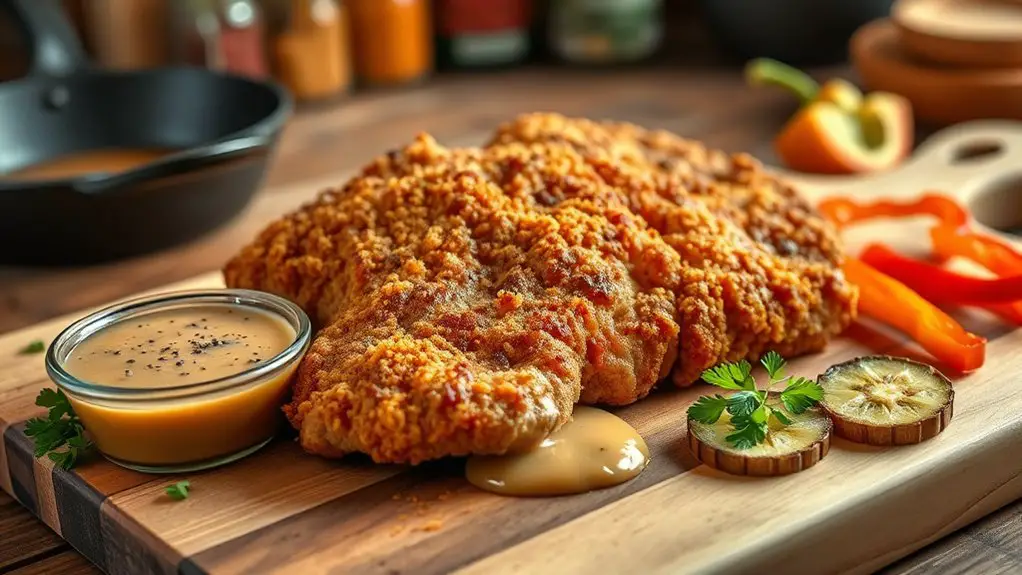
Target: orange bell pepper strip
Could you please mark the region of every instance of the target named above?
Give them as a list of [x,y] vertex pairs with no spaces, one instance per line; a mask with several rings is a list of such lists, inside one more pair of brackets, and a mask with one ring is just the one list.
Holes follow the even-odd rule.
[[975,370],[982,366],[985,360],[986,339],[966,331],[952,318],[902,283],[878,271],[860,260],[849,258],[842,268],[849,281],[858,286],[860,290],[858,310],[861,314],[874,318],[907,334],[928,352],[950,368],[963,372]]
[[845,198],[829,198],[819,204],[819,211],[841,229],[850,224],[880,217],[907,217],[921,215],[931,215],[937,218],[940,226],[957,230],[966,226],[969,221],[968,212],[953,200],[938,194],[927,194],[914,201],[899,202],[887,200],[881,200],[866,204]]

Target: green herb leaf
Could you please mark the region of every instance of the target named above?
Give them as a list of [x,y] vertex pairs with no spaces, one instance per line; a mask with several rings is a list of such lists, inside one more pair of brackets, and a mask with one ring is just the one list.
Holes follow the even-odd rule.
[[34,340],[19,350],[19,354],[23,355],[36,354],[45,351],[46,347],[45,343],[41,340]]
[[735,416],[747,416],[751,414],[756,410],[760,403],[760,397],[758,393],[754,391],[740,391],[727,398],[727,410],[730,415]]
[[765,439],[767,432],[767,427],[766,423],[758,423],[753,420],[751,416],[732,417],[732,422],[736,431],[725,438],[730,443],[737,449],[748,449],[757,445]]
[[700,423],[713,424],[718,421],[727,404],[727,399],[719,395],[713,396],[703,396],[690,406],[687,412],[689,418]]
[[90,448],[90,442],[86,439],[82,433],[78,433],[66,441],[68,446],[75,449],[84,450]]
[[793,424],[789,414],[801,414],[823,398],[823,390],[815,382],[803,377],[785,378],[784,373],[786,362],[776,351],[769,351],[759,360],[771,378],[771,385],[787,382],[786,388],[779,394],[782,404],[789,413],[785,413],[780,406],[768,406],[766,402],[770,386],[763,390],[758,390],[751,374],[753,366],[747,361],[720,364],[704,371],[702,377],[707,383],[737,392],[727,397],[719,395],[701,397],[688,410],[689,417],[694,421],[706,424],[716,424],[726,409],[731,418],[728,424],[734,431],[724,439],[738,449],[747,449],[764,441],[769,431],[769,422],[782,427]]
[[781,425],[787,426],[792,424],[792,422],[781,410],[772,408],[770,410],[770,415],[776,419]]
[[783,373],[786,362],[777,352],[770,350],[759,360],[764,367],[772,380],[778,380],[784,377]]
[[26,436],[33,437],[45,433],[53,425],[47,419],[37,418],[27,420],[24,432]]
[[754,423],[759,424],[766,424],[768,419],[768,409],[766,405],[761,405],[751,413],[749,417]]
[[748,361],[743,360],[736,363],[726,363],[715,366],[704,371],[701,378],[708,383],[725,389],[738,390],[755,390],[755,383],[751,376],[751,366]]
[[67,399],[61,390],[56,390],[49,388],[43,388],[39,392],[35,401],[35,405],[43,407],[53,407],[67,402]]
[[67,397],[62,391],[45,388],[39,391],[35,404],[49,409],[46,418],[33,418],[26,422],[25,434],[33,439],[35,457],[41,457],[45,455],[59,467],[69,469],[91,449],[92,445],[85,435],[84,428],[75,413]]
[[165,491],[172,499],[180,501],[185,499],[189,496],[190,482],[185,480],[176,483],[170,486],[166,487]]
[[72,468],[76,462],[78,455],[78,451],[75,449],[69,449],[64,451],[52,451],[47,454],[47,457],[55,463],[55,465],[63,469],[68,470]]
[[[47,453],[59,448],[63,446],[67,441],[70,431],[67,426],[63,425],[48,425],[46,428],[31,435],[34,441],[34,456],[41,457]],[[49,420],[38,420],[48,424]],[[26,435],[28,435],[27,428],[26,426]]]
[[815,382],[809,379],[802,377],[795,377],[790,380],[786,388],[781,392],[780,397],[782,402],[787,410],[793,414],[801,414],[821,400],[824,394],[823,389]]

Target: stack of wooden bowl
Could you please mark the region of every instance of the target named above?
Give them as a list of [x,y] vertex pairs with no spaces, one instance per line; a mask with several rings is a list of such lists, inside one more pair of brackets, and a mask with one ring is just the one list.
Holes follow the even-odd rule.
[[917,119],[927,124],[942,125],[983,118],[1022,119],[1022,0],[900,0],[893,6],[890,18],[875,21],[860,28],[852,38],[850,50],[853,63],[867,89],[900,93],[912,103]]

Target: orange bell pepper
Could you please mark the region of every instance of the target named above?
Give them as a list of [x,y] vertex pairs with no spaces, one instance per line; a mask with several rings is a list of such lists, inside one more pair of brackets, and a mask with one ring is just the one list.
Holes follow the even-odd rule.
[[864,95],[849,82],[839,79],[830,80],[821,87],[809,76],[801,71],[771,59],[755,59],[746,68],[746,79],[751,85],[774,85],[784,88],[799,98],[801,106],[774,140],[774,147],[780,159],[788,168],[811,173],[842,174],[861,173],[888,169],[898,164],[911,153],[914,131],[912,110],[909,101],[896,94],[875,92]]
[[966,331],[952,318],[908,287],[857,259],[849,258],[843,266],[846,277],[860,289],[858,311],[862,314],[874,318],[907,334],[928,352],[950,368],[963,372],[975,370],[982,366],[985,360],[986,339]]
[[840,228],[856,222],[883,217],[906,217],[920,215],[932,215],[938,219],[941,227],[949,227],[956,230],[967,225],[969,220],[968,212],[956,202],[944,196],[930,193],[912,201],[899,202],[887,200],[879,200],[867,204],[844,198],[829,198],[819,203],[819,210]]

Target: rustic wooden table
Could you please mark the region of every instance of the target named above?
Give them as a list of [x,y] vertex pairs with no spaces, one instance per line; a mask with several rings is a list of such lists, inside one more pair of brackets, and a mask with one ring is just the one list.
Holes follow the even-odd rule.
[[[26,269],[0,268],[0,333],[217,268],[244,242],[272,218],[310,198],[318,188],[341,181],[369,159],[409,139],[418,131],[428,131],[448,146],[479,143],[498,122],[520,112],[546,110],[598,118],[611,118],[661,127],[730,151],[748,151],[770,162],[769,138],[793,109],[793,101],[774,91],[745,89],[738,71],[689,67],[670,70],[603,73],[536,70],[484,76],[443,78],[417,90],[359,95],[341,103],[300,110],[289,124],[263,192],[245,214],[215,234],[185,246],[146,257],[94,267],[69,269]],[[885,570],[889,573],[1022,573],[1022,505],[1021,501],[935,543]],[[0,574],[95,573],[94,567],[7,495],[0,492]]]

